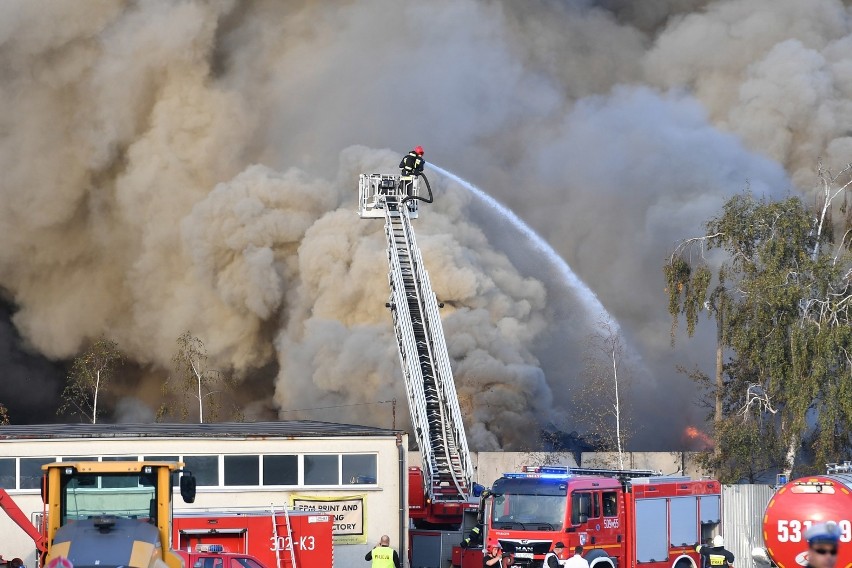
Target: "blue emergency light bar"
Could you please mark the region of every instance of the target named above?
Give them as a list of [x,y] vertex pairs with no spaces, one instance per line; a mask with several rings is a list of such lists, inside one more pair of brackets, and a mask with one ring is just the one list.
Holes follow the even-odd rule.
[[532,478],[555,479],[567,479],[575,475],[585,475],[609,477],[614,477],[622,479],[635,478],[645,478],[662,475],[660,471],[635,469],[626,470],[614,469],[588,468],[571,468],[564,466],[524,466],[521,473],[506,473],[503,477],[511,479]]
[[221,544],[198,544],[196,547],[196,552],[203,553],[220,553],[224,551],[224,546]]
[[559,479],[564,480],[569,478],[568,468],[564,466],[542,466],[538,467],[532,466],[523,466],[521,473],[505,473],[503,477],[510,479],[538,478],[543,479]]

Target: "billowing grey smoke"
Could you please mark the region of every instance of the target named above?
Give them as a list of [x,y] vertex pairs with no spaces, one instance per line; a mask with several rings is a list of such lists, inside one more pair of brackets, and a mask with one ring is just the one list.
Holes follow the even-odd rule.
[[[808,188],[817,156],[834,166],[852,159],[852,104],[850,8],[838,0],[551,1],[359,2],[126,2],[92,1],[69,4],[33,0],[0,4],[0,168],[0,288],[17,309],[13,324],[30,346],[52,360],[68,359],[101,333],[116,339],[133,363],[126,379],[117,383],[124,415],[146,416],[139,405],[156,406],[157,385],[167,370],[176,339],[186,328],[204,339],[215,365],[238,374],[245,386],[239,396],[250,418],[275,414],[389,425],[373,402],[403,395],[386,300],[385,261],[380,222],[359,221],[353,207],[358,172],[394,170],[397,154],[416,143],[425,145],[427,158],[472,180],[508,204],[549,239],[616,317],[641,360],[642,389],[633,396],[645,416],[658,416],[658,391],[683,399],[662,430],[646,427],[639,439],[645,447],[665,447],[679,440],[672,427],[702,418],[689,404],[691,386],[673,372],[675,364],[707,363],[711,352],[700,339],[670,351],[660,262],[674,241],[688,235],[730,195],[749,184],[759,194]],[[518,235],[455,184],[434,180],[440,196],[417,223],[418,237],[444,309],[446,331],[474,447],[518,447],[534,441],[533,422],[583,429],[570,421],[571,386],[580,374],[581,341],[590,328],[572,292]],[[327,414],[284,411],[337,406]]]

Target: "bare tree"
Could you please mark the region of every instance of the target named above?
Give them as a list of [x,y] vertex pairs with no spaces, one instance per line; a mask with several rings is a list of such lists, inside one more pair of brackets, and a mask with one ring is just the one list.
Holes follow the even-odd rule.
[[617,325],[609,317],[598,322],[598,330],[588,336],[584,359],[583,386],[580,391],[575,404],[575,414],[580,422],[580,426],[585,429],[601,450],[615,452],[617,465],[622,470],[625,466],[625,448],[630,432],[630,424],[626,392],[631,381],[630,371],[624,366],[625,346]]
[[94,343],[87,351],[75,359],[68,376],[68,381],[62,395],[62,403],[56,413],[61,414],[68,413],[78,415],[94,424],[98,422],[100,398],[107,389],[118,366],[124,361],[116,342],[102,337]]
[[9,425],[10,421],[7,408],[0,402],[0,425]]
[[[197,405],[199,423],[204,423],[206,407],[208,420],[218,418],[220,403],[217,396],[234,385],[231,378],[218,370],[210,368],[208,364],[208,353],[201,339],[187,331],[177,339],[177,350],[173,358],[175,376],[169,378],[164,386],[164,395],[178,397],[181,418],[185,420],[189,415],[188,399],[192,401],[192,406]],[[170,412],[164,404],[158,412],[158,420]]]

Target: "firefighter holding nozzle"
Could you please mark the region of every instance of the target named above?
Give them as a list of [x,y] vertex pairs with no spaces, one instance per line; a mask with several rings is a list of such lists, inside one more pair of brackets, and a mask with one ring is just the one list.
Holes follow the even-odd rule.
[[418,145],[402,158],[399,167],[401,170],[400,189],[404,190],[406,195],[411,195],[411,187],[414,179],[423,173],[425,162],[423,158],[424,152],[423,147]]

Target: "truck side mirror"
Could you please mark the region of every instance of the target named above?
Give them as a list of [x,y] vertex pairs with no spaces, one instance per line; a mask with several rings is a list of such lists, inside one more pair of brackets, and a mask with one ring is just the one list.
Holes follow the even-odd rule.
[[193,503],[196,496],[196,478],[189,472],[185,472],[180,478],[180,491],[183,501],[187,503]]

